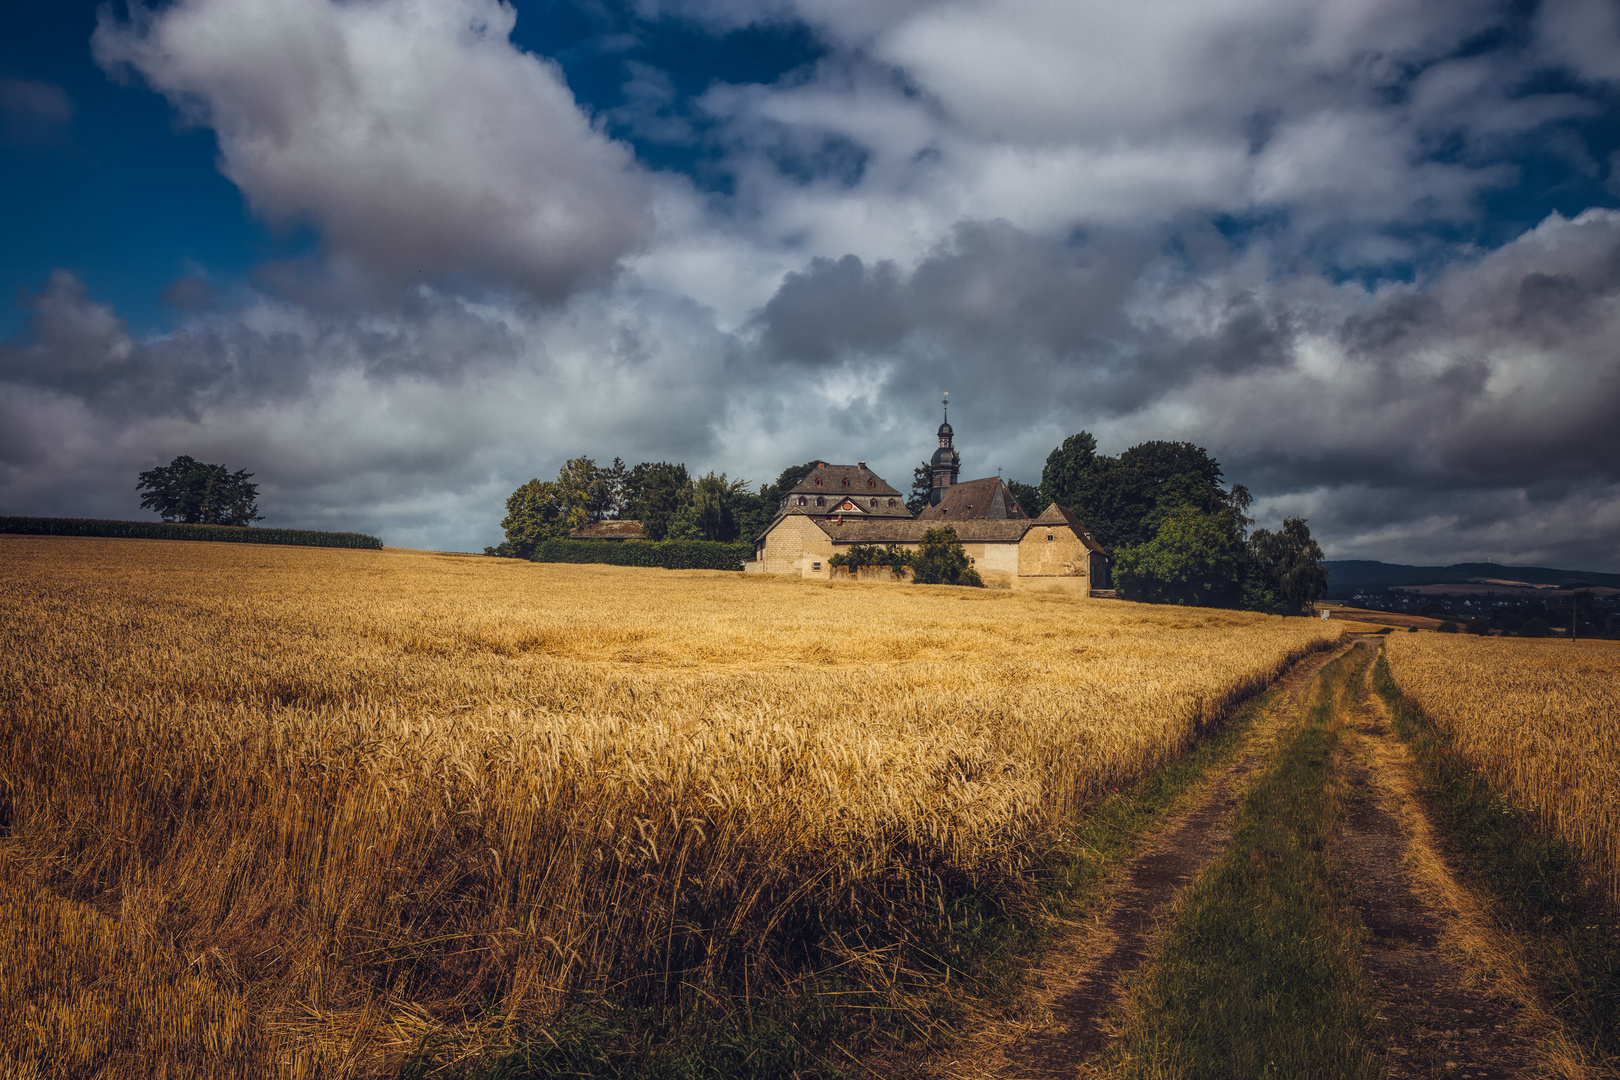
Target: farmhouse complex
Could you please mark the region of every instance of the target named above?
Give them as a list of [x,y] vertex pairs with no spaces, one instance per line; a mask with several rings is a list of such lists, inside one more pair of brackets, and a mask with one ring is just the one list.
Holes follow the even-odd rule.
[[[904,550],[915,550],[927,530],[950,525],[986,585],[1087,595],[1105,575],[1105,552],[1070,509],[1054,504],[1036,518],[1026,511],[999,477],[958,482],[961,461],[953,445],[954,432],[947,420],[938,429],[939,446],[931,459],[932,481],[928,506],[914,517],[901,493],[859,461],[855,466],[821,463],[784,496],[776,517],[755,542],[755,558],[747,567],[750,571],[830,579],[832,555],[858,545],[896,546]],[[886,570],[867,572],[878,578],[891,575]]]

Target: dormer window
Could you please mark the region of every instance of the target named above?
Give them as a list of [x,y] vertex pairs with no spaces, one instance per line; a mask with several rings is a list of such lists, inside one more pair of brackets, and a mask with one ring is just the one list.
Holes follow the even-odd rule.
[[868,478],[868,484],[869,488],[875,488],[875,478]]
[[874,498],[870,500],[870,506],[874,508],[878,506],[878,499]]
[[822,478],[818,476],[815,479],[815,486],[821,486],[822,482]]
[[807,504],[807,500],[805,496],[800,496],[798,500],[798,506],[804,506]]
[[849,486],[849,480],[846,476],[842,481],[842,486],[847,487]]
[[818,497],[815,504],[818,506],[825,506],[825,501],[824,497]]
[[896,506],[896,500],[892,498],[888,500],[888,504],[891,508]]

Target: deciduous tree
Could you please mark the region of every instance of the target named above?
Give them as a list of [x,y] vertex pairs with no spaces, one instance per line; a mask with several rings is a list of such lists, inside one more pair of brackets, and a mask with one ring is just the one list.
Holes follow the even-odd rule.
[[1257,530],[1249,537],[1248,546],[1254,578],[1267,590],[1276,596],[1281,612],[1289,614],[1314,614],[1316,601],[1326,589],[1329,575],[1326,567],[1322,565],[1323,551],[1312,538],[1305,519],[1295,517],[1284,520],[1282,529],[1275,533],[1264,529]]
[[524,559],[532,558],[536,547],[543,541],[565,535],[571,529],[583,523],[575,511],[564,488],[556,482],[533,479],[517,489],[506,501],[507,516],[501,524],[507,539],[489,553]]
[[943,584],[983,586],[981,578],[973,568],[954,528],[948,525],[926,530],[920,541],[918,549],[911,554],[909,562],[913,570],[913,582],[920,584]]
[[683,493],[690,481],[685,465],[665,462],[642,462],[629,471],[625,480],[626,515],[641,522],[643,532],[649,539],[660,540],[666,537],[672,519],[681,506]]
[[1205,449],[1186,442],[1152,441],[1130,448],[1117,458],[1096,454],[1096,439],[1084,430],[1069,438],[1049,455],[1042,474],[1040,495],[1047,505],[1055,501],[1073,510],[1103,546],[1112,551],[1149,542],[1156,534],[1165,513],[1186,505],[1207,513],[1230,508],[1232,494],[1221,487],[1221,468]]
[[749,492],[747,480],[729,481],[724,474],[711,473],[690,483],[682,494],[680,506],[671,519],[667,534],[668,539],[694,539],[728,542],[738,538],[738,512],[742,504],[756,498]]
[[139,473],[136,491],[146,491],[141,500],[142,508],[156,510],[164,522],[244,526],[263,517],[257,513],[256,500],[258,485],[249,482],[254,474],[241,470],[231,473],[224,465],[203,463],[182,454],[169,464]]
[[1232,606],[1240,600],[1247,567],[1247,551],[1229,513],[1208,512],[1187,504],[1162,513],[1156,533],[1147,542],[1119,549],[1114,558],[1113,577],[1122,597],[1132,600],[1202,606]]

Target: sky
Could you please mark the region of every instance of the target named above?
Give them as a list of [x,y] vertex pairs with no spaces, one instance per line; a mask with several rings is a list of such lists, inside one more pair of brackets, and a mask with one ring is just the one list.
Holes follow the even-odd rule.
[[1196,442],[1253,492],[1259,526],[1302,515],[1330,557],[1430,564],[1477,560],[1620,571],[1620,0],[1142,0],[171,0],[55,0],[0,5],[0,514],[141,518],[135,474],[183,454],[255,473],[266,526],[365,530],[392,546],[474,551],[499,541],[505,497],[570,458],[676,461],[760,483],[799,461],[867,462],[903,490],[934,442],[945,390],[964,473],[1037,482],[1047,453],[1084,429],[1110,454],[1152,439]]

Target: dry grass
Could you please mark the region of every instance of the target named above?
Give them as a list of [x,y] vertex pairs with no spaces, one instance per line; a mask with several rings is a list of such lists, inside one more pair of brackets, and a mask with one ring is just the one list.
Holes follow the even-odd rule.
[[1387,644],[1389,669],[1402,690],[1454,737],[1457,750],[1516,804],[1537,815],[1545,826],[1576,847],[1590,863],[1612,902],[1620,903],[1620,811],[1614,796],[1620,789],[1620,645],[1606,641],[1527,640],[1424,634],[1392,636]]
[[978,888],[1012,896],[1055,828],[1101,792],[1176,755],[1202,725],[1339,629],[1318,621],[974,590],[808,582],[749,575],[535,564],[400,551],[366,552],[90,539],[0,537],[0,1009],[0,1073],[50,1076],[377,1075],[432,1032],[486,1047],[578,992],[653,995],[705,984],[748,996],[782,986],[807,964],[842,962],[844,974],[877,986],[891,979],[904,913],[936,905],[942,889]]

